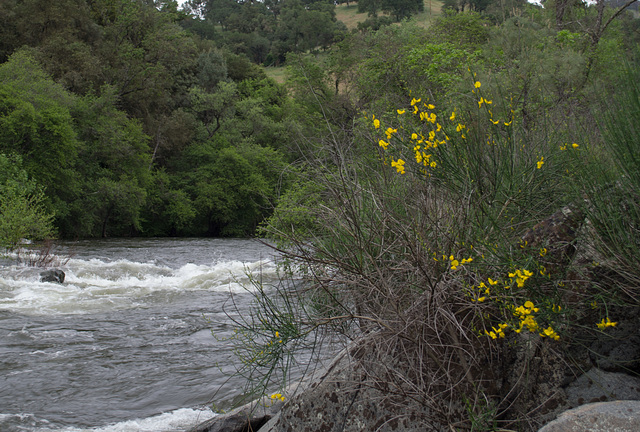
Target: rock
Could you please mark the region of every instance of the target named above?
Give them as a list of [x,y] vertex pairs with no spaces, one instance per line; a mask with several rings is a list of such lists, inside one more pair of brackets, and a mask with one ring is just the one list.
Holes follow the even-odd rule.
[[40,282],[46,282],[63,283],[65,279],[65,274],[62,270],[58,269],[50,269],[52,270],[47,270],[40,273]]
[[235,409],[228,413],[218,415],[204,422],[193,428],[188,430],[188,432],[248,432],[257,431],[282,408],[284,402],[280,401],[275,402],[267,397],[263,398]]
[[546,267],[548,271],[554,272],[561,269],[569,263],[575,252],[575,242],[580,228],[584,221],[585,216],[583,212],[572,206],[566,206],[546,219],[538,223],[522,237],[522,246],[525,248],[531,248],[540,250],[547,249],[543,254],[544,258],[540,260]]
[[630,308],[610,307],[609,316],[618,323],[616,327],[608,328],[606,332],[597,333],[596,338],[589,347],[589,353],[592,363],[600,369],[611,372],[617,372],[640,375],[640,322],[640,308]]
[[640,379],[636,377],[621,373],[603,371],[597,368],[593,368],[570,384],[566,389],[567,399],[570,407],[576,407],[585,404],[600,402],[619,400],[629,400],[640,401]]
[[635,432],[640,431],[640,401],[628,401],[605,402],[594,403],[581,406],[564,413],[557,419],[540,429],[539,432],[583,432],[587,431],[594,432]]
[[347,349],[340,354],[328,368],[313,381],[309,387],[286,402],[281,411],[261,428],[259,432],[312,432],[321,431],[325,432],[398,431],[416,431],[425,432],[450,430],[433,419],[426,407],[408,398],[404,398],[400,395],[394,396],[392,391],[381,391],[378,382],[373,381],[361,363],[353,354],[353,349]]

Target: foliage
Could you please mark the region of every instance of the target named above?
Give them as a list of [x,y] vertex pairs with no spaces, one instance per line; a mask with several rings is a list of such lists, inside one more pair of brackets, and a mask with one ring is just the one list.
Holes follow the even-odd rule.
[[[633,142],[638,121],[632,115],[628,121],[617,110],[607,117],[607,146],[599,147],[603,137],[586,119],[597,118],[603,103],[582,78],[587,68],[577,35],[551,32],[528,20],[514,19],[498,30],[500,36],[517,40],[515,47],[480,38],[461,47],[431,44],[396,53],[395,62],[365,53],[367,69],[360,78],[387,77],[387,87],[372,85],[372,92],[398,98],[408,92],[405,100],[394,105],[368,102],[366,118],[345,135],[327,114],[325,137],[309,137],[300,152],[299,186],[286,193],[262,232],[276,240],[288,266],[305,280],[304,290],[278,292],[305,306],[296,319],[297,326],[328,327],[350,340],[358,340],[371,358],[393,365],[384,376],[367,371],[385,393],[391,389],[425,405],[441,424],[456,424],[471,428],[524,427],[536,421],[534,414],[515,409],[518,397],[510,382],[495,379],[508,372],[514,348],[525,350],[535,339],[555,352],[571,351],[574,333],[599,333],[617,325],[615,316],[610,316],[610,304],[637,305],[637,263],[633,257],[624,265],[621,257],[635,256],[636,240],[625,241],[623,233],[635,230],[634,178],[637,167]],[[523,239],[530,228],[564,206],[579,206],[587,196],[583,211],[593,218],[593,232],[582,241],[597,241],[604,264],[555,262],[549,243],[528,245]],[[430,65],[419,56],[441,64],[451,63],[433,53],[468,59],[470,47],[487,53],[483,62],[472,60],[450,68],[452,81],[438,91],[419,96],[414,87],[388,86],[402,74],[398,64]],[[324,107],[329,100],[326,77],[315,64],[298,71],[299,82],[311,90],[303,97]],[[640,113],[637,77],[624,87],[631,90],[618,102],[627,112]],[[593,100],[592,113],[586,113],[577,95]],[[251,322],[238,323],[245,335],[257,330]],[[607,276],[586,286],[583,281],[593,274]],[[384,28],[378,35],[400,35]],[[274,316],[290,316],[288,310],[279,310]],[[465,408],[448,402],[465,400]],[[240,351],[251,335],[238,343]],[[376,47],[387,56],[392,50]],[[420,69],[419,76],[434,79]],[[569,59],[561,68],[559,58]],[[526,63],[527,53],[536,56]]]
[[23,239],[32,240],[40,240],[52,237],[55,232],[53,225],[53,215],[46,211],[43,204],[45,197],[43,189],[36,184],[22,167],[22,159],[18,156],[9,156],[0,152],[0,248],[10,250],[17,248]]
[[76,99],[59,85],[52,81],[38,65],[30,54],[23,50],[12,55],[9,61],[0,66],[0,152],[20,154],[24,168],[35,181],[46,189],[49,210],[55,212],[58,218],[68,214],[67,204],[70,200],[76,180],[74,168],[78,155],[78,141],[70,110]]
[[640,257],[640,239],[638,238],[637,227],[640,220],[640,210],[638,192],[640,185],[640,154],[637,143],[638,123],[640,112],[640,87],[637,82],[638,74],[628,63],[624,69],[625,73],[624,84],[625,91],[617,95],[613,103],[605,96],[608,106],[599,120],[604,133],[602,149],[592,148],[584,158],[583,169],[585,182],[580,185],[586,199],[584,210],[593,227],[596,247],[603,262],[597,264],[598,269],[603,265],[617,269],[615,273],[599,274],[602,284],[615,287],[615,292],[612,288],[606,299],[612,300],[618,295],[622,296],[625,302],[639,303],[640,295],[637,288],[640,276],[637,270]]

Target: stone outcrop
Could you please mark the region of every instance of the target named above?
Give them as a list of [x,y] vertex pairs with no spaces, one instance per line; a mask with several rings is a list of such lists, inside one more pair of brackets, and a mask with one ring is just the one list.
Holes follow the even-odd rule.
[[353,353],[358,349],[353,347],[343,351],[325,371],[317,376],[304,391],[287,400],[281,411],[261,428],[259,432],[317,432],[406,431],[425,432],[451,430],[436,421],[426,407],[410,399],[392,394],[379,388],[380,383],[370,378],[367,370]]
[[59,269],[50,269],[40,273],[40,281],[43,282],[64,283],[65,277],[65,272]]
[[558,419],[541,428],[539,432],[635,432],[640,431],[640,401],[617,401],[615,402],[603,402],[587,404],[563,413]]
[[260,430],[263,425],[281,410],[284,403],[279,400],[275,401],[269,398],[265,397],[261,399],[250,403],[235,409],[228,413],[218,415],[208,420],[189,430],[188,432],[252,432]]

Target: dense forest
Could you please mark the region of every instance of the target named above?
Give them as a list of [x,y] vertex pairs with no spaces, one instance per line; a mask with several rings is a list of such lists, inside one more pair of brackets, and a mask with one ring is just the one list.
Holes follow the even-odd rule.
[[[0,187],[0,235],[9,246],[22,237],[177,236],[251,236],[279,203],[293,208],[298,199],[314,197],[313,182],[304,181],[310,148],[323,166],[333,167],[346,151],[359,153],[352,144],[370,135],[365,116],[388,113],[417,95],[436,104],[446,101],[468,111],[473,105],[469,83],[482,76],[482,90],[509,101],[493,108],[518,115],[523,132],[543,139],[574,140],[573,133],[589,134],[594,142],[601,139],[592,118],[602,104],[601,95],[621,91],[622,61],[635,64],[640,30],[632,3],[547,0],[543,7],[518,0],[428,0],[362,0],[357,3],[304,0],[189,0],[182,9],[173,0],[1,0],[0,7]],[[275,67],[287,69],[287,81],[270,79]],[[339,18],[358,14],[360,20],[346,24]]]

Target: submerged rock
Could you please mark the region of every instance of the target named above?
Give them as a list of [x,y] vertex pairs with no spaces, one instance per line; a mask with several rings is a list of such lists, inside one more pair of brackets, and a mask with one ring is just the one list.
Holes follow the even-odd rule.
[[62,270],[58,269],[50,269],[52,270],[47,270],[40,273],[40,282],[46,282],[63,283],[65,279],[65,274]]

